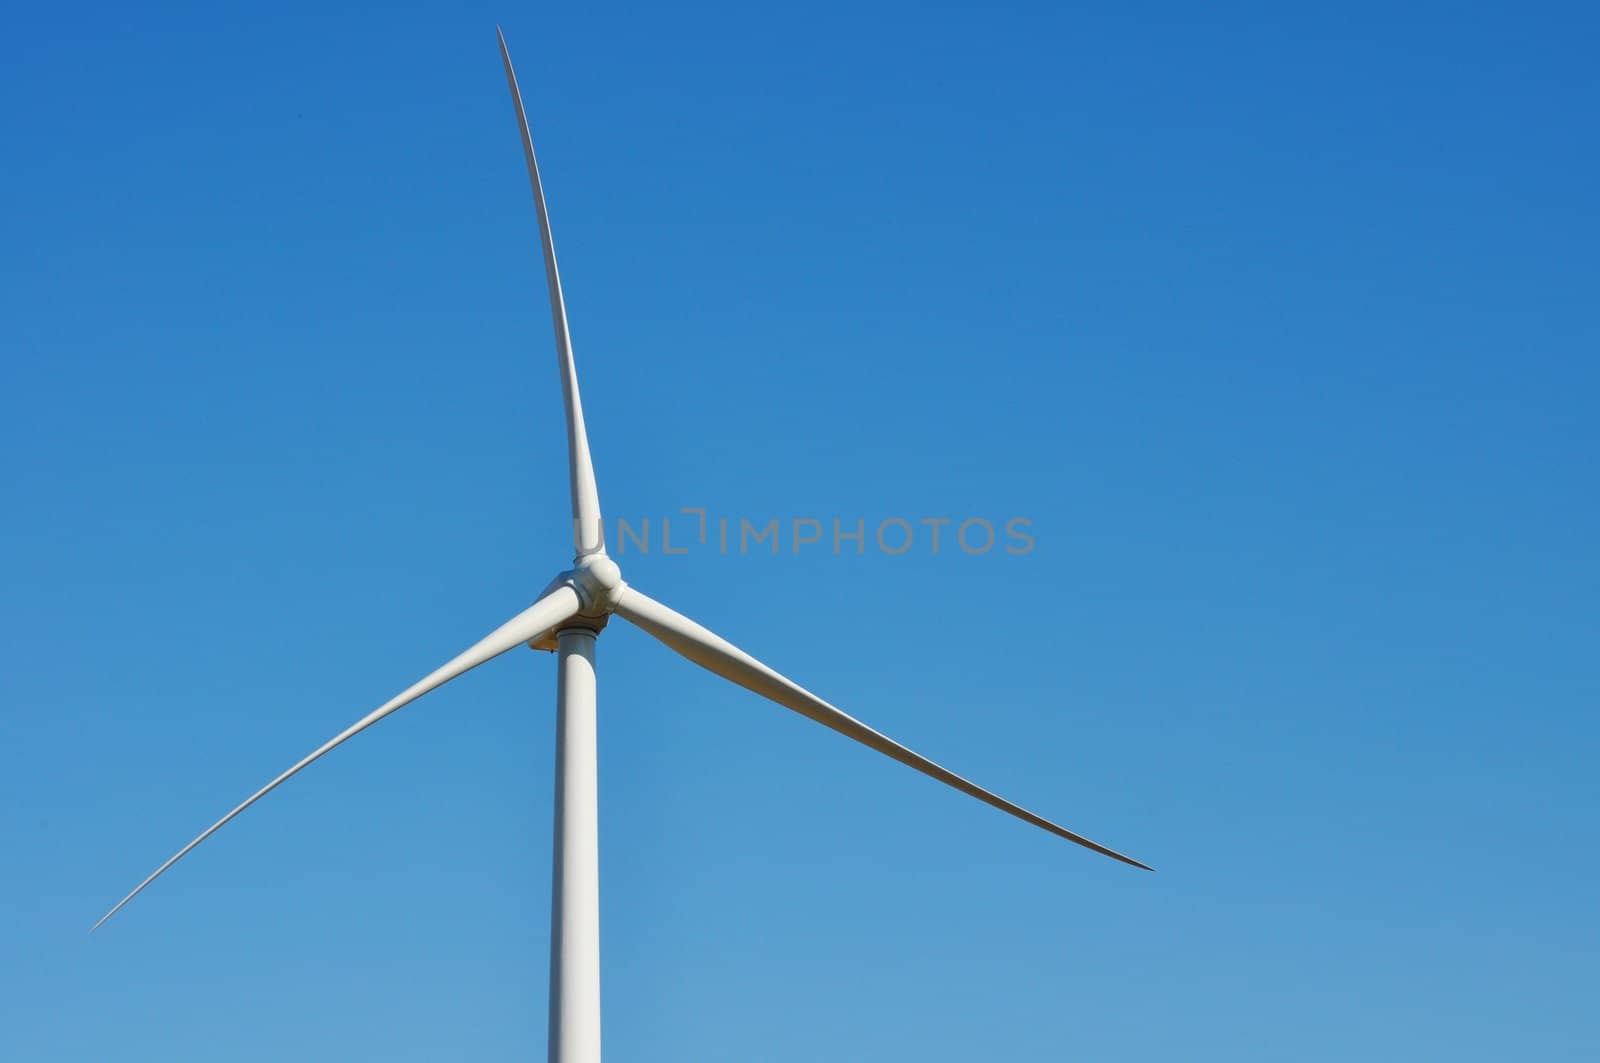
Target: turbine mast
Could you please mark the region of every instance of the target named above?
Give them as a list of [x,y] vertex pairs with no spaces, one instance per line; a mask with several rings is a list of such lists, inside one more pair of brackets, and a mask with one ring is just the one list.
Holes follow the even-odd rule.
[[597,631],[587,627],[567,627],[558,632],[558,724],[552,900],[549,1026],[549,1063],[600,1063],[601,1053],[595,646]]

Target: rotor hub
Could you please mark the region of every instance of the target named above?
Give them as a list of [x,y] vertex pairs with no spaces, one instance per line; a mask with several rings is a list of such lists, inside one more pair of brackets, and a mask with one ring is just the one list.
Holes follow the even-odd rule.
[[583,602],[582,615],[591,616],[607,616],[613,612],[625,586],[619,564],[604,554],[597,553],[584,556],[578,560],[571,575],[572,583]]

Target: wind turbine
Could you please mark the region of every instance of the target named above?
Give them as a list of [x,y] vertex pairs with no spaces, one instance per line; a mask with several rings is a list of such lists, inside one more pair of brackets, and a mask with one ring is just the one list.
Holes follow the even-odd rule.
[[537,214],[565,409],[575,556],[573,567],[558,574],[530,606],[442,666],[333,737],[245,800],[167,860],[93,925],[96,930],[184,856],[258,800],[339,745],[446,682],[518,646],[554,651],[557,656],[557,748],[553,872],[549,1044],[550,1063],[596,1063],[600,1058],[600,1015],[595,646],[597,637],[612,615],[620,616],[700,666],[970,796],[1055,835],[1132,866],[1150,870],[1149,866],[1037,815],[969,781],[861,723],[706,628],[625,582],[618,564],[606,553],[598,492],[586,432],[561,285],[541,178],[518,84],[502,32],[498,42],[518,123]]

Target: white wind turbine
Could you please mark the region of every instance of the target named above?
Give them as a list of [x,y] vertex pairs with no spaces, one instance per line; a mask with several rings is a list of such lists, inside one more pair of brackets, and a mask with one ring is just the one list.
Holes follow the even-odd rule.
[[600,1058],[598,874],[595,647],[597,635],[615,613],[696,664],[962,792],[1051,833],[1133,866],[1149,870],[1149,866],[1057,825],[961,777],[861,723],[707,629],[623,581],[619,566],[606,554],[597,488],[588,444],[557,263],[540,175],[517,81],[502,33],[498,40],[519,127],[537,213],[565,407],[575,552],[574,567],[555,576],[536,602],[465,651],[317,748],[201,833],[153,872],[94,925],[96,930],[165,871],[252,804],[334,748],[440,685],[519,645],[557,652],[557,744],[549,1034],[550,1063],[596,1063]]

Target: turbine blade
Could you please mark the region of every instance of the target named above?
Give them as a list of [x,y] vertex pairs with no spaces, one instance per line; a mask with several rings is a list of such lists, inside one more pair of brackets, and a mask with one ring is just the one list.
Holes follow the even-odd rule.
[[796,684],[702,626],[629,586],[616,606],[616,613],[700,666],[962,792],[1037,827],[1109,857],[1146,870],[1154,870],[1147,865],[1045,819],[973,783],[884,736]]
[[575,547],[579,556],[604,552],[604,535],[597,488],[587,436],[562,289],[542,182],[521,95],[503,34],[496,28],[506,75],[518,122],[535,205],[541,240],[563,392],[568,440],[570,485]]
[[258,800],[325,754],[399,709],[448,681],[504,652],[524,643],[576,614],[580,606],[579,597],[570,586],[563,585],[552,590],[531,606],[467,650],[341,732],[278,776],[199,835],[158,868],[100,919],[90,931],[96,930],[180,859]]

